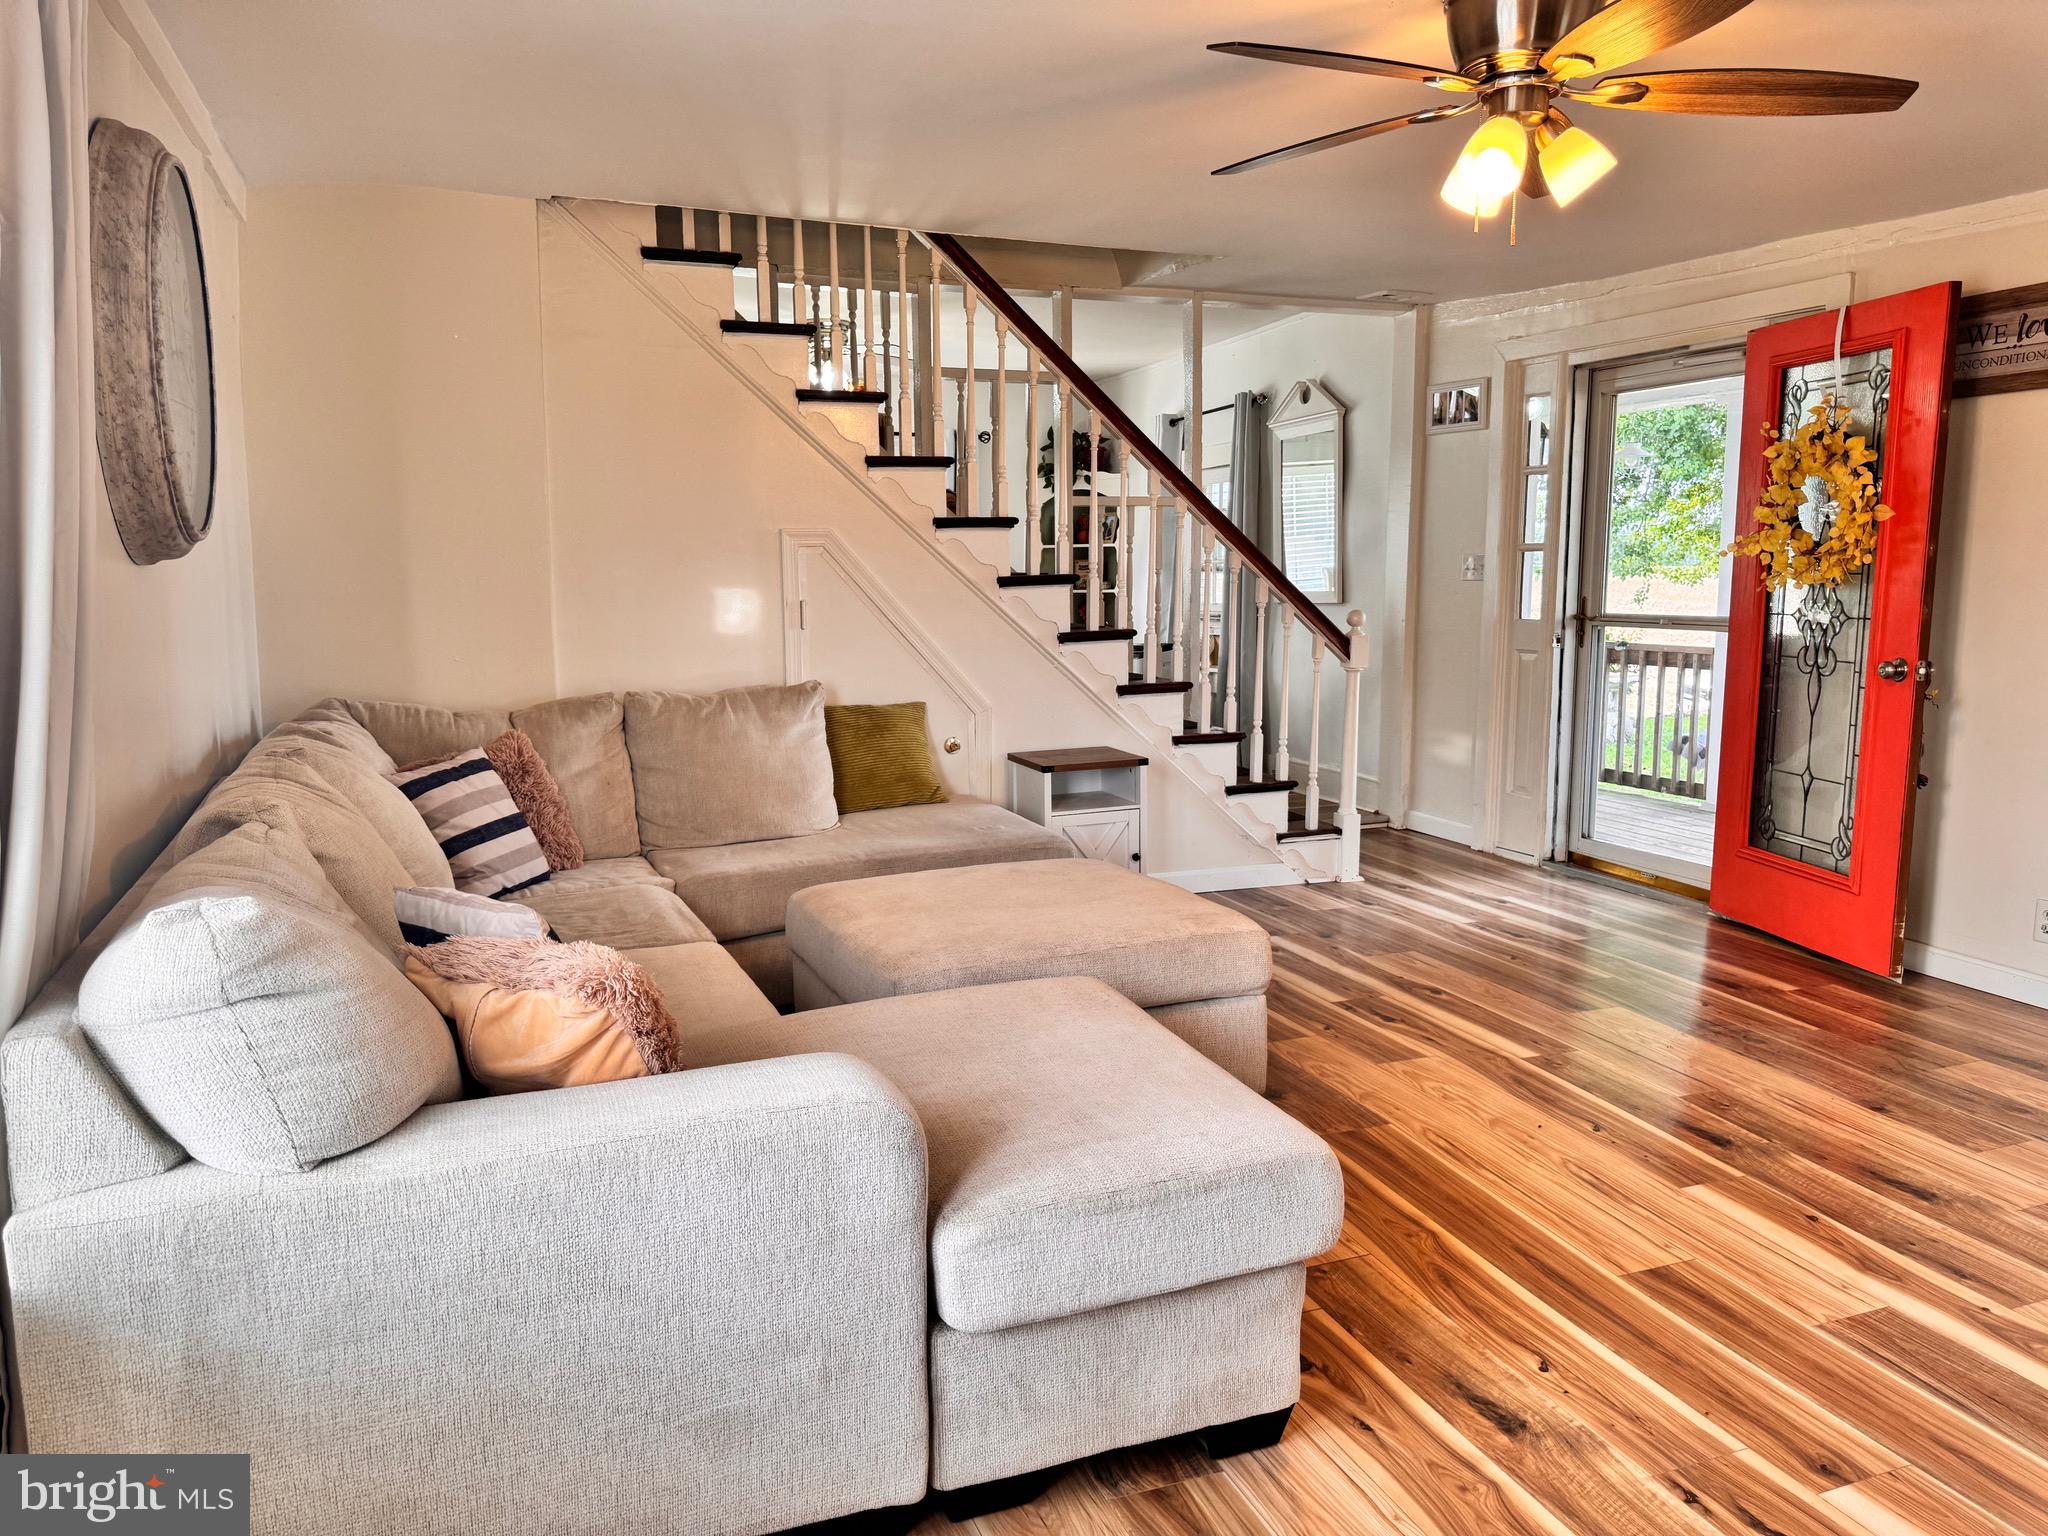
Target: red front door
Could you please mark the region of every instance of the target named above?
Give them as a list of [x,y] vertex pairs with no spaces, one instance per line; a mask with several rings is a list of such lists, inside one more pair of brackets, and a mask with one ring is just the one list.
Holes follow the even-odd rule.
[[[1880,526],[1875,563],[1838,588],[1763,590],[1756,559],[1736,558],[1710,902],[1716,912],[1864,969],[1896,977],[1902,968],[1905,887],[1918,766],[1922,696],[1932,671],[1926,653],[1928,607],[1944,451],[1956,285],[1944,284],[1852,306],[1840,330],[1839,397],[1876,451],[1879,495],[1895,514]],[[1757,330],[1748,342],[1738,530],[1747,533],[1765,480],[1765,424],[1790,433],[1837,383],[1838,313],[1832,312]]]

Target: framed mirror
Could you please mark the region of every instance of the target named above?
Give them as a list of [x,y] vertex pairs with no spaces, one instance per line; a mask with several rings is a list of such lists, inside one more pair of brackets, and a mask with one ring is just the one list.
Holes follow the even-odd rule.
[[1345,405],[1316,381],[1303,380],[1285,391],[1268,417],[1270,508],[1278,529],[1281,568],[1309,599],[1319,602],[1341,602],[1344,598],[1344,478],[1343,474]]

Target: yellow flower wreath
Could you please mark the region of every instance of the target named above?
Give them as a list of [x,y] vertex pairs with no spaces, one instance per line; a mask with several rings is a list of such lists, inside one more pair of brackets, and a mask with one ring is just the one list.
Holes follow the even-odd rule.
[[[1849,435],[1849,413],[1828,394],[1808,414],[1808,419],[1789,438],[1767,425],[1767,482],[1753,514],[1754,530],[1734,540],[1726,552],[1757,557],[1765,589],[1775,591],[1792,581],[1806,587],[1840,585],[1875,560],[1879,524],[1893,516],[1893,509],[1880,503],[1871,466],[1878,458],[1863,435]],[[1819,537],[1802,525],[1800,513],[1811,502],[1822,518]]]

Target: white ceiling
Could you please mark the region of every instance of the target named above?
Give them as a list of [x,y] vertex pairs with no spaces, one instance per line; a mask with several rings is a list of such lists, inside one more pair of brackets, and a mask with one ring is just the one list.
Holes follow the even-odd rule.
[[1434,0],[1043,0],[1025,7],[936,0],[200,0],[152,0],[159,17],[252,182],[377,181],[524,195],[570,194],[921,225],[965,234],[1194,253],[1214,258],[1171,279],[1191,286],[1353,297],[1390,291],[1448,299],[1587,278],[2040,188],[2048,179],[2048,116],[2030,58],[2048,28],[2048,0],[1763,0],[1651,65],[1828,67],[1918,77],[1921,93],[1895,116],[1771,122],[1587,110],[1580,116],[1618,151],[1622,168],[1571,211],[1525,207],[1517,250],[1500,222],[1476,235],[1434,198],[1462,136],[1458,123],[1416,128],[1235,178],[1210,178],[1212,167],[1293,141],[1445,100],[1419,85],[1214,56],[1204,43],[1242,38],[1448,63]]

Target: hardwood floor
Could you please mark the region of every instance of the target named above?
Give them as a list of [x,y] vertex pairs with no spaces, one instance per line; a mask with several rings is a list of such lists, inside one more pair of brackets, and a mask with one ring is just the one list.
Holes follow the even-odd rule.
[[973,1522],[976,1535],[1315,1532],[1530,1536],[1739,1532],[2037,1536],[2048,1531],[2048,1014],[1919,977],[1893,988],[1722,923],[1682,900],[1502,863],[1407,833],[1375,837],[1365,884],[1284,888],[1216,898],[1261,920],[1275,938],[1271,1097],[1328,1138],[1346,1169],[1348,1219],[1340,1245],[1312,1269],[1303,1340],[1303,1401],[1278,1448],[1215,1464],[1190,1441],[1108,1455],[1077,1466],[1032,1506]]

